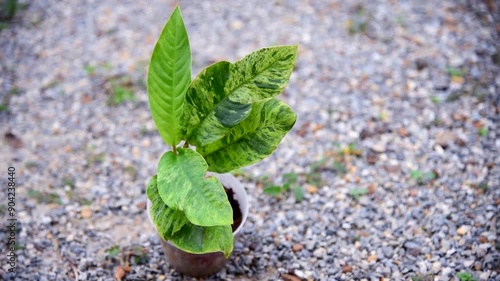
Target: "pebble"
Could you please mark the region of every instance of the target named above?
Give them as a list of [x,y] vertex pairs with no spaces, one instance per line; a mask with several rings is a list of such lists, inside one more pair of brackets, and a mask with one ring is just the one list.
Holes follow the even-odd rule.
[[51,223],[52,222],[52,218],[48,216],[42,216],[40,220],[41,223],[47,225]]
[[480,280],[488,280],[488,279],[490,276],[490,272],[484,272],[480,274],[479,277]]
[[423,275],[427,274],[427,269],[428,271],[426,263],[423,261],[421,261],[417,263],[417,265],[419,269],[419,273]]
[[470,228],[469,226],[464,225],[462,226],[457,229],[457,233],[458,235],[462,235],[462,236],[468,233]]
[[85,207],[82,207],[81,211],[81,215],[83,219],[88,219],[92,217],[92,210],[87,206],[83,206]]
[[302,279],[306,279],[306,273],[304,271],[300,270],[295,270],[294,273],[296,276]]
[[489,247],[490,249],[490,245],[488,244],[483,244],[479,245],[476,251],[476,256],[482,258],[480,257],[484,257],[488,252]]
[[293,249],[294,252],[297,252],[302,250],[303,249],[303,245],[301,244],[297,244],[299,243],[295,244],[294,244],[292,249]]
[[305,188],[308,193],[314,194],[318,192],[318,188],[316,186],[308,184],[307,185],[306,183]]
[[342,273],[348,273],[353,271],[353,266],[349,265],[346,265],[342,267]]
[[463,266],[467,268],[471,267],[474,263],[474,260],[466,260],[463,262]]
[[451,256],[457,252],[458,251],[454,248],[451,249],[446,252],[446,256],[450,257]]
[[326,249],[324,248],[319,248],[315,250],[314,249],[313,255],[318,258],[324,258],[326,254]]
[[315,247],[316,242],[314,241],[307,241],[305,244],[306,249],[310,251],[312,251]]
[[448,277],[453,273],[453,269],[449,267],[444,267],[441,272],[443,273],[440,275],[447,277]]
[[371,147],[371,148],[374,152],[381,153],[385,152],[386,148],[385,144],[381,142],[377,142],[379,143],[374,143]]
[[404,243],[404,247],[409,250],[419,249],[421,246],[420,244],[414,241],[408,241]]
[[456,137],[455,133],[452,131],[441,131],[436,134],[435,140],[436,144],[437,144],[444,148],[448,147],[451,144],[455,141]]
[[[274,280],[285,273],[306,280],[406,280],[424,273],[437,280],[449,280],[467,268],[479,280],[498,280],[498,255],[495,219],[498,213],[499,184],[497,158],[499,147],[497,113],[498,66],[490,59],[496,52],[494,23],[485,1],[476,1],[474,7],[453,1],[356,1],[232,1],[230,6],[213,0],[182,8],[192,50],[192,75],[217,60],[237,61],[256,48],[274,45],[299,44],[298,59],[288,87],[280,98],[297,112],[297,124],[268,159],[244,169],[239,177],[249,196],[250,214],[224,270],[205,280]],[[131,265],[124,280],[181,280],[185,277],[169,269],[156,234],[145,216],[145,209],[136,203],[146,201],[145,184],[156,171],[159,158],[168,148],[158,134],[150,114],[145,80],[148,59],[171,8],[156,0],[145,6],[135,0],[119,6],[115,0],[95,1],[43,1],[24,9],[0,32],[2,93],[21,92],[8,97],[8,112],[0,110],[0,122],[8,140],[0,144],[0,153],[7,163],[15,163],[20,185],[48,196],[39,199],[31,192],[19,197],[19,244],[28,246],[19,253],[19,280],[55,280],[68,278],[68,261],[77,267],[81,280],[108,280],[118,261],[105,259],[105,250],[118,243],[121,249],[137,245],[147,248],[147,263]],[[275,197],[263,194],[259,177],[265,175],[277,185],[287,172],[298,173],[298,186],[304,187],[304,198],[299,202],[290,190]],[[113,106],[107,104],[116,77],[123,77],[137,99]],[[426,179],[429,171],[439,174],[435,180]],[[477,133],[487,127],[487,134]],[[2,242],[7,234],[0,232]]]
[[367,259],[367,260],[369,263],[373,263],[377,261],[378,259],[378,257],[374,254],[370,255]]
[[433,263],[432,266],[431,270],[433,274],[438,274],[441,270],[442,265],[441,264],[439,261],[437,261]]

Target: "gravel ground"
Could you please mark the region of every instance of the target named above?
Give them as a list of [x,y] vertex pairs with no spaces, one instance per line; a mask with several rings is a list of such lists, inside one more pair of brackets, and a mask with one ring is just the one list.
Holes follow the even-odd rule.
[[[298,114],[298,123],[271,158],[237,173],[250,195],[250,216],[225,269],[207,280],[457,280],[457,274],[469,274],[478,280],[500,280],[500,256],[498,239],[500,192],[500,148],[499,129],[500,93],[498,26],[499,3],[493,0],[393,1],[312,1],[307,0],[237,1],[180,1],[191,42],[194,73],[214,61],[224,59],[233,61],[258,48],[271,45],[300,43],[299,58],[284,98]],[[27,4],[0,33],[1,127],[1,184],[6,187],[8,166],[16,167],[16,214],[19,221],[17,277],[7,272],[8,264],[1,262],[0,280],[111,280],[128,262],[129,270],[123,280],[191,280],[172,271],[166,263],[159,241],[145,214],[145,185],[166,148],[157,134],[148,109],[144,80],[146,66],[156,39],[175,4],[171,1],[70,1],[40,0]],[[299,203],[290,191],[275,197],[262,193],[263,176],[280,185],[283,173],[295,172],[306,193]],[[7,241],[7,232],[1,232],[0,240]],[[5,199],[0,211],[6,217]],[[2,257],[7,253],[2,241]],[[6,218],[0,227],[6,229]]]

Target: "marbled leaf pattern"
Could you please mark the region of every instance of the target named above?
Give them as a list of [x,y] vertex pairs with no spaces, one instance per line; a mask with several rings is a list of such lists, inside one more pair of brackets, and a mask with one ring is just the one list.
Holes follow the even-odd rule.
[[163,239],[168,240],[178,231],[185,225],[189,223],[188,219],[186,217],[182,211],[178,211],[171,208],[164,203],[160,196],[158,192],[157,181],[157,177],[155,174],[150,180],[147,185],[147,189],[146,191],[148,199],[150,200],[152,204],[150,210],[151,218],[156,227],[158,232]]
[[227,259],[233,250],[234,238],[230,225],[215,226],[207,227],[197,226],[192,224],[188,224],[170,238],[170,242],[175,246],[187,252],[199,254],[202,253],[223,252]]
[[150,210],[151,217],[156,227],[158,232],[163,239],[171,242],[174,246],[187,252],[198,254],[217,252],[223,252],[227,259],[233,248],[234,239],[230,225],[214,226],[206,227],[194,225],[187,219],[182,211],[177,211],[167,206],[163,201],[158,193],[157,180],[156,174],[150,180],[147,186],[147,195],[152,204]]
[[257,101],[274,97],[282,91],[287,84],[295,63],[297,51],[297,46],[280,46],[276,47],[264,48],[254,52],[234,63],[223,61],[213,64],[201,72],[195,79],[187,92],[184,112],[183,127],[186,131],[185,136],[189,143],[195,146],[204,146],[225,136],[229,130],[247,118],[251,110],[251,104]]
[[207,145],[197,147],[197,151],[204,156],[209,166],[208,170],[220,173],[224,173],[245,166],[255,163],[269,156],[276,148],[284,136],[293,126],[296,120],[296,115],[291,108],[282,101],[272,98],[253,103],[250,115],[243,121],[231,129],[227,131],[227,134],[218,140]]
[[157,179],[159,195],[164,202],[171,208],[175,210],[182,211],[190,222],[196,225],[204,226],[231,225],[233,223],[232,214],[232,209],[225,192],[221,184],[216,177],[212,176],[205,179],[205,174],[208,166],[202,156],[195,151],[190,149],[179,148],[177,154],[171,151],[166,152],[162,157],[158,165],[158,175]]

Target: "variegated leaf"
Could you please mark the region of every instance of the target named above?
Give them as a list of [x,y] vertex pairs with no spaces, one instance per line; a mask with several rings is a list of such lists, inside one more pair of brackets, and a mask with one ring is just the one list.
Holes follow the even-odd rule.
[[220,173],[224,173],[245,166],[255,163],[269,156],[276,148],[284,136],[293,126],[296,120],[296,115],[290,107],[283,102],[274,98],[256,102],[252,105],[252,109],[250,115],[240,123],[231,129],[220,139],[207,145],[197,147],[197,151],[204,156],[209,166],[208,170]]
[[233,250],[234,238],[230,224],[229,225],[205,227],[188,224],[170,238],[170,242],[175,246],[187,252],[198,254],[217,252],[223,252],[227,259]]
[[224,189],[218,179],[213,176],[205,178],[205,174],[208,166],[202,156],[193,150],[190,149],[178,148],[178,155],[171,151],[167,152],[162,156],[158,165],[158,186],[159,194],[164,202],[171,208],[175,210],[182,211],[190,222],[196,225],[203,226],[230,225],[233,223],[232,214],[232,209]]
[[185,139],[191,144],[198,146],[204,146],[225,136],[230,129],[247,118],[250,113],[251,103],[276,96],[284,89],[287,84],[295,63],[297,51],[297,46],[280,46],[261,49],[248,55],[241,60],[234,63],[224,61],[211,65],[200,73],[195,79],[187,92],[184,113],[184,126],[186,130]]
[[155,174],[150,180],[147,185],[147,189],[146,191],[148,199],[150,200],[152,204],[150,210],[151,218],[158,231],[160,235],[163,239],[168,240],[185,225],[189,223],[188,219],[186,217],[182,211],[175,210],[166,205],[161,198],[158,192],[157,181],[157,177]]

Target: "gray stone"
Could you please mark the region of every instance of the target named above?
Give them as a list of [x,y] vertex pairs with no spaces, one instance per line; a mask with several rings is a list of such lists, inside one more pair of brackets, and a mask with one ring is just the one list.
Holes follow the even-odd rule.
[[310,251],[311,251],[315,248],[316,242],[314,241],[307,241],[305,244],[306,247],[305,248]]
[[[297,123],[269,158],[246,168],[239,177],[249,195],[250,213],[242,232],[235,239],[235,248],[226,268],[206,281],[239,279],[272,280],[295,269],[302,271],[301,277],[317,280],[406,280],[424,271],[438,280],[457,279],[456,274],[468,267],[478,280],[497,279],[498,250],[495,246],[498,187],[498,126],[494,114],[499,103],[497,65],[490,58],[497,50],[494,19],[490,16],[476,17],[488,9],[482,0],[472,9],[462,9],[453,1],[394,1],[254,1],[233,0],[229,6],[221,1],[200,1],[200,5],[191,5],[184,13],[192,50],[193,76],[215,60],[237,61],[259,46],[300,43],[297,64],[281,99],[297,112]],[[116,1],[44,1],[18,13],[0,32],[1,73],[0,100],[9,111],[0,110],[3,137],[0,147],[1,158],[15,166],[21,194],[31,189],[49,197],[17,196],[19,226],[18,241],[27,247],[19,252],[19,280],[53,280],[69,278],[68,263],[76,266],[82,280],[95,281],[112,277],[115,260],[106,259],[106,249],[117,243],[123,251],[138,245],[147,248],[147,264],[132,264],[126,279],[182,281],[183,277],[167,266],[157,235],[145,216],[145,181],[157,171],[157,162],[167,148],[157,131],[148,106],[146,65],[170,8],[155,0],[147,5],[132,0],[116,9]],[[311,184],[300,203],[290,190],[276,197],[263,194],[259,177],[265,175],[275,184],[282,185],[282,176],[289,171],[299,174],[298,185]],[[136,100],[109,107],[107,101],[120,86],[134,93]],[[92,219],[80,219],[79,211],[88,201],[93,212]],[[62,205],[41,202],[57,195]],[[290,250],[297,242],[305,246],[298,252]],[[352,196],[354,190],[367,190],[367,194]],[[438,174],[436,179],[425,178],[431,172]],[[325,158],[316,168],[311,163]],[[68,184],[65,178],[74,179],[75,184]],[[24,144],[16,149],[16,139]],[[480,127],[489,131],[483,135]]]
[[318,258],[324,258],[326,254],[326,249],[324,248],[317,248],[313,253],[314,256]]
[[474,264],[474,260],[465,260],[464,262],[463,260],[463,265],[465,268],[469,268],[470,267]]
[[388,246],[384,246],[383,248],[382,246],[382,251],[385,257],[388,258],[392,258],[393,254],[393,248]]
[[431,268],[431,272],[434,274],[438,274],[441,270],[442,265],[441,264],[439,261],[437,261],[433,263]]

